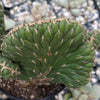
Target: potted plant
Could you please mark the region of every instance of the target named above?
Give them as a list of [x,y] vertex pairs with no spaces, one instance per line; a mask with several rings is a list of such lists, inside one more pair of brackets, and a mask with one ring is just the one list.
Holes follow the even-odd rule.
[[[61,90],[66,86],[70,88],[77,88],[86,84],[89,80],[91,68],[93,66],[94,52],[93,48],[92,43],[94,39],[91,38],[91,43],[89,39],[88,41],[89,36],[87,31],[80,25],[76,22],[64,19],[54,19],[56,20],[43,21],[34,23],[26,24],[21,25],[13,29],[6,35],[5,35],[2,40],[2,36],[4,33],[4,26],[0,26],[0,35],[1,39],[0,58],[0,90],[4,92],[5,90],[7,95],[10,95],[10,97],[16,100],[53,100],[48,98],[47,96],[51,97]],[[1,22],[2,17],[0,17],[0,25],[3,25],[3,21]],[[0,15],[3,14],[1,9],[0,11]],[[56,87],[56,89],[52,90],[52,89]]]

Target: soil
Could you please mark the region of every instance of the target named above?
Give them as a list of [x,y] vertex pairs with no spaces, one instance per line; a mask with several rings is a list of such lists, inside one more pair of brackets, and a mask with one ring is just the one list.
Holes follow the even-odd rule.
[[9,80],[0,78],[0,88],[2,89],[7,93],[12,96],[17,97],[22,99],[33,100],[39,99],[47,96],[48,95],[55,95],[59,92],[64,88],[64,85],[59,83],[60,84],[54,83],[47,85],[43,84],[39,85],[31,84],[27,83],[29,84],[25,83],[25,81],[20,81],[16,80],[18,81],[13,80]]

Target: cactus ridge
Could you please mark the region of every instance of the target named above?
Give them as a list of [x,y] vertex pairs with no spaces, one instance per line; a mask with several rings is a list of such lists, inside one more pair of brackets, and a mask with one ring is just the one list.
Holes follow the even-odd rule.
[[100,32],[98,31],[92,32],[95,34],[92,35],[90,41],[91,39],[91,42],[93,45],[95,49],[99,49],[100,47]]
[[97,31],[94,31],[88,32],[87,38],[88,37],[87,39],[91,44],[93,48],[97,50],[98,49],[100,48],[100,32],[96,30]]
[[25,79],[30,79],[30,77],[32,77],[36,79],[39,78],[45,78],[45,77],[49,78],[53,80],[53,82],[63,83],[68,86],[71,87],[76,88],[87,83],[88,81],[89,75],[89,71],[90,71],[93,64],[93,59],[94,53],[92,49],[91,45],[87,40],[86,42],[87,37],[87,33],[85,29],[77,23],[69,20],[62,19],[58,19],[52,21],[52,20],[45,22],[39,22],[30,24],[26,24],[19,26],[12,30],[5,36],[1,48],[2,46],[2,55],[8,59],[15,62],[19,65],[20,72],[23,74],[25,73],[29,76]]
[[4,57],[0,54],[0,76],[3,76],[3,78],[7,78],[8,79],[12,77],[14,80],[16,78],[19,73],[20,75],[20,72],[18,70],[18,65],[14,64],[10,61]]
[[[16,80],[26,80],[30,77],[32,77],[28,75],[28,72],[27,74],[20,71],[22,70],[18,68],[20,67],[16,64],[12,62],[6,58],[4,57],[0,54],[0,77],[3,77],[5,79],[9,79],[13,80],[11,79]],[[28,77],[28,78],[27,79],[27,77]]]

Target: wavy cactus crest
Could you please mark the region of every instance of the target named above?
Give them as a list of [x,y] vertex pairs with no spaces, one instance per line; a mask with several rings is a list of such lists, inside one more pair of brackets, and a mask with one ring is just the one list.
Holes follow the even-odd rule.
[[51,21],[34,23],[32,24],[28,24],[22,25],[10,31],[5,37],[2,44],[2,55],[8,59],[18,64],[20,69],[21,73],[25,73],[28,74],[27,80],[31,78],[29,77],[33,77],[33,79],[40,79],[47,78],[52,80],[52,82],[64,83],[66,85],[70,87],[76,88],[82,85],[84,85],[88,82],[89,74],[90,71],[93,64],[93,59],[94,53],[92,50],[91,44],[90,44],[86,41],[87,37],[87,33],[82,26],[81,27],[78,23],[63,19],[59,19]]
[[4,16],[2,6],[0,2],[0,46],[2,42],[3,35],[5,35],[5,31],[4,22]]

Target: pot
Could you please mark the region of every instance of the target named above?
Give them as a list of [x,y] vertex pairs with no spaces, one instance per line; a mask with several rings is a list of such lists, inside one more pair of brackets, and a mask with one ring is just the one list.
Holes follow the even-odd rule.
[[[55,99],[55,95],[56,95],[60,92],[65,88],[65,85],[61,84],[61,86],[58,86],[56,87],[51,91],[50,92],[46,97],[38,99],[30,99],[33,100],[57,100]],[[25,100],[27,99],[22,99],[11,95],[7,93],[7,92],[0,88],[0,92],[1,92],[7,96],[9,98],[6,100]]]

